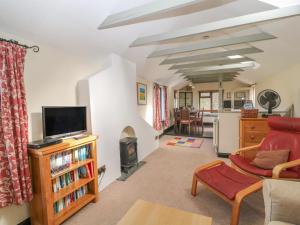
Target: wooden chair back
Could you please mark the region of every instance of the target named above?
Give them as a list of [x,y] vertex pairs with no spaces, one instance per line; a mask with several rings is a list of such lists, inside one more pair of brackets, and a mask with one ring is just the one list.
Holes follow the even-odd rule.
[[174,109],[174,118],[175,122],[180,121],[181,118],[180,111],[179,109]]
[[190,113],[189,109],[182,109],[181,112],[181,120],[190,120]]

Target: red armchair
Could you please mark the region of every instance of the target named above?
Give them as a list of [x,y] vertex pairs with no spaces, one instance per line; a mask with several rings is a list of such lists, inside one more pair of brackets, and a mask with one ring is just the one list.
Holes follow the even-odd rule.
[[[266,177],[278,179],[300,179],[300,118],[271,117],[268,120],[268,124],[271,129],[264,140],[259,145],[243,148],[238,150],[233,154],[229,157],[232,163],[233,167],[245,173],[256,176],[262,177]],[[264,150],[264,151],[268,150],[272,151],[281,150],[283,149],[289,149],[290,153],[288,162],[278,165],[272,170],[267,170],[256,167],[250,163],[254,158],[257,151]]]

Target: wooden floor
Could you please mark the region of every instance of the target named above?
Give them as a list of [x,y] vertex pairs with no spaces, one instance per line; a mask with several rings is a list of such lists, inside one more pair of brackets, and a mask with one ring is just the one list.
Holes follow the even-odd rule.
[[186,128],[185,130],[184,127],[181,132],[175,131],[174,127],[166,132],[166,135],[179,136],[199,137],[209,138],[213,138],[213,129],[212,124],[205,124],[204,126],[204,130],[203,135],[199,132],[191,132],[189,135]]

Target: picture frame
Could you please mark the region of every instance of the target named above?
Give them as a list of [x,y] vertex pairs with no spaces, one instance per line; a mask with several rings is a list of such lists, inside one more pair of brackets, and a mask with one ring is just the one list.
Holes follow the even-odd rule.
[[142,83],[137,82],[137,104],[140,105],[146,105],[147,103],[147,85]]

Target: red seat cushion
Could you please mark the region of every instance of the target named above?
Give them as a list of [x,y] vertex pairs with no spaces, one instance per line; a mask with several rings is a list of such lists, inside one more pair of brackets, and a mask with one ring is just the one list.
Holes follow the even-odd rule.
[[[238,155],[230,155],[229,157],[232,162],[241,169],[245,171],[258,176],[271,177],[272,177],[272,170],[270,170],[262,169],[250,164],[251,160],[247,159],[244,158]],[[284,170],[286,171],[282,171],[280,175],[280,178],[295,178],[295,179],[299,178],[298,175],[298,173],[292,170]]]
[[236,194],[242,190],[246,188],[259,181],[260,180],[249,176],[247,176],[237,171],[223,163],[221,165],[200,171],[199,172],[195,174],[198,178],[199,179],[215,190],[221,193],[231,200],[235,199]]

